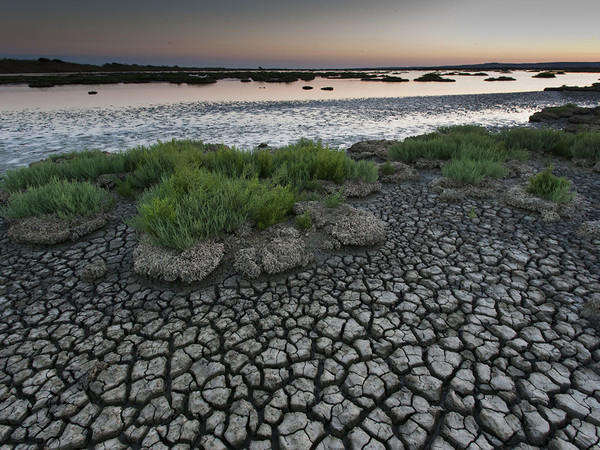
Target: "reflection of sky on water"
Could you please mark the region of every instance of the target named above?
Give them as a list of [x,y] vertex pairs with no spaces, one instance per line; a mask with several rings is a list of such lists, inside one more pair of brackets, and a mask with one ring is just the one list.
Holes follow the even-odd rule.
[[430,131],[445,125],[476,123],[492,127],[523,125],[534,111],[544,106],[574,102],[583,105],[598,105],[600,96],[580,93],[530,92],[522,93],[355,99],[345,100],[236,102],[183,102],[159,105],[70,108],[51,111],[30,109],[0,112],[0,174],[9,168],[44,158],[49,154],[90,148],[115,151],[166,140],[187,138],[251,148],[264,141],[272,146],[281,146],[302,138],[320,139],[332,146],[343,147],[364,139],[400,139]]
[[[307,82],[301,81],[290,83],[242,83],[238,80],[222,80],[214,84],[204,85],[180,85],[164,83],[137,84],[95,85],[86,86],[76,85],[33,89],[26,86],[0,86],[0,111],[16,111],[26,109],[35,109],[48,111],[74,107],[78,108],[161,105],[185,102],[277,101],[308,100],[327,100],[454,95],[542,91],[545,87],[565,85],[589,85],[598,80],[599,73],[568,73],[553,79],[532,78],[533,72],[517,71],[508,75],[517,81],[497,82],[486,82],[483,76],[444,76],[457,81],[448,83],[442,82],[363,82],[359,80],[327,79],[318,78]],[[420,71],[393,73],[393,75],[412,80],[426,72]],[[328,86],[334,87],[334,91],[323,91],[319,88]],[[305,85],[313,86],[313,90],[302,90]],[[98,91],[98,95],[87,95],[90,90]],[[488,72],[491,77],[497,77],[500,73]]]

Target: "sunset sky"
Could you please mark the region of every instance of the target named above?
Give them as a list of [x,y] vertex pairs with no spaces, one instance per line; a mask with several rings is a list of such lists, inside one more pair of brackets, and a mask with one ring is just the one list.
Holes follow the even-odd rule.
[[71,61],[99,63],[113,62],[191,66],[325,68],[431,65],[504,62],[600,61],[600,0],[573,0],[566,2],[551,0],[298,0],[222,0],[214,1],[192,0],[107,0],[97,1],[73,0],[22,0],[18,2],[0,0],[0,57],[36,58],[41,57],[59,58]]

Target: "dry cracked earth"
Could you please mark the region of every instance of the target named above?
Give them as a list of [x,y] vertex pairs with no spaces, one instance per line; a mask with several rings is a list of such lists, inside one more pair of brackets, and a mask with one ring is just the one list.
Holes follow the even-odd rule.
[[[171,448],[394,449],[531,448],[586,449],[600,446],[600,333],[580,313],[583,304],[599,296],[599,241],[574,233],[583,218],[547,224],[525,211],[509,208],[495,200],[467,200],[461,204],[443,204],[429,188],[431,174],[418,181],[384,186],[381,193],[358,204],[387,222],[387,242],[379,247],[323,254],[311,266],[293,273],[248,282],[227,268],[214,282],[188,286],[157,284],[134,275],[131,264],[136,235],[121,219],[132,211],[121,206],[116,220],[84,241],[46,248],[13,245],[6,236],[6,223],[0,223],[0,448],[9,448]],[[588,203],[584,218],[600,219],[600,195],[596,189],[598,175],[564,168]],[[108,274],[93,283],[79,278],[81,268],[99,256],[107,262]]]

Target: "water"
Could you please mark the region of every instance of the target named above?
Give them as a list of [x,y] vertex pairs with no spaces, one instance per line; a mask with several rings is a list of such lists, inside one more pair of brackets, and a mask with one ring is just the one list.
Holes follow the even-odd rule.
[[[490,127],[525,125],[533,112],[545,106],[571,102],[586,106],[599,105],[600,94],[555,92],[540,92],[544,87],[562,85],[588,85],[597,80],[598,74],[567,74],[554,79],[533,79],[530,72],[514,72],[515,82],[484,82],[482,77],[453,77],[457,83],[385,83],[318,79],[313,81],[284,84],[250,83],[228,80],[206,86],[196,86],[161,84],[138,85],[70,86],[34,90],[25,86],[0,86],[0,172],[44,158],[51,154],[90,148],[112,152],[172,139],[196,139],[250,149],[263,142],[275,147],[284,145],[302,138],[319,139],[332,146],[342,148],[364,139],[399,139],[431,131],[440,126],[459,124],[479,124]],[[411,80],[421,73],[411,72],[398,74]],[[310,84],[316,88],[307,92],[300,88]],[[333,86],[334,91],[320,91],[322,86]],[[98,90],[98,95],[87,95],[88,90]]]

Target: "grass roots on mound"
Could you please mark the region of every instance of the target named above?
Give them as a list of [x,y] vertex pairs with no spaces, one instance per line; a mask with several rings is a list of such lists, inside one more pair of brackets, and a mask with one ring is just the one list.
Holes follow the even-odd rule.
[[18,219],[35,216],[47,216],[55,214],[60,218],[69,220],[78,217],[87,217],[111,209],[114,205],[114,201],[106,191],[86,182],[71,182],[54,178],[44,186],[32,188],[24,192],[20,192],[12,195],[9,201],[0,211],[0,215],[12,219]]

